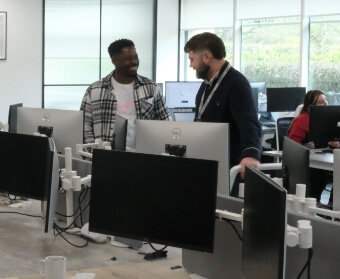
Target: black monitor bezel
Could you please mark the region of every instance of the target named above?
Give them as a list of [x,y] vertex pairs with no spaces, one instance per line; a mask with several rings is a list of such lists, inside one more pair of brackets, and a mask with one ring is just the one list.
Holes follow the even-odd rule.
[[214,244],[215,214],[216,207],[217,175],[218,161],[193,159],[168,156],[95,149],[93,153],[90,209],[89,218],[89,229],[94,232],[139,240],[205,252],[212,252]]
[[306,196],[309,196],[310,188],[310,166],[309,168],[310,160],[310,153],[309,149],[289,138],[285,136],[283,140],[282,163],[282,171],[283,187],[287,190],[289,194],[296,194],[296,184],[306,184]]
[[245,172],[244,212],[243,223],[242,269],[243,274],[249,279],[258,279],[285,278],[286,242],[287,215],[286,210],[286,198],[287,194],[285,189],[277,184],[270,178],[260,171],[254,168],[247,166]]
[[338,127],[338,123],[340,122],[340,106],[335,105],[321,106],[314,105],[310,106],[310,110],[309,115],[310,113],[309,127],[308,140],[314,143],[315,148],[328,148],[328,141],[340,141],[340,123]]
[[304,102],[304,97],[306,93],[306,87],[283,87],[281,88],[267,88],[267,112],[292,112],[296,110],[296,108]]
[[0,176],[2,177],[0,185],[0,191],[17,196],[38,200],[44,202],[42,207],[45,219],[45,232],[49,232],[53,226],[56,203],[58,186],[59,181],[58,162],[55,158],[56,155],[54,151],[49,138],[45,137],[21,134],[14,133],[0,132],[0,140],[1,144],[0,151]]

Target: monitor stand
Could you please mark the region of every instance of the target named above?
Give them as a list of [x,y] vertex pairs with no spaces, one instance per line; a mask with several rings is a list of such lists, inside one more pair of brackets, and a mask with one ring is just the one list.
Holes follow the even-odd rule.
[[136,240],[132,239],[124,238],[122,237],[112,236],[111,241],[111,245],[117,247],[124,248],[128,248],[130,247],[136,250],[140,249],[143,245],[143,241]]

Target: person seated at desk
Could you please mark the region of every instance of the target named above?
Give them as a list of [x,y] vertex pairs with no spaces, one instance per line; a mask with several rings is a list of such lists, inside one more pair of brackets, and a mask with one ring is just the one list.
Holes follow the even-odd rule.
[[[324,92],[317,90],[311,90],[306,93],[304,99],[304,103],[299,114],[295,118],[288,129],[288,137],[297,142],[311,149],[315,148],[314,143],[308,141],[309,123],[310,115],[309,117],[310,105],[324,106],[328,105]],[[310,168],[310,191],[309,196],[317,199],[317,202],[320,203],[321,195],[323,191],[328,183],[328,171],[320,169]],[[340,146],[338,141],[328,143],[329,147],[334,148],[339,148]],[[333,190],[331,193],[328,205],[332,206],[333,198]]]

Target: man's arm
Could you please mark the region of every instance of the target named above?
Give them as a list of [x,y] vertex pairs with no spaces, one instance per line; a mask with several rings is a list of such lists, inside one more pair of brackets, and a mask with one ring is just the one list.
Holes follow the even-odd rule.
[[248,165],[255,167],[258,167],[259,165],[262,153],[262,148],[261,139],[262,129],[260,124],[257,118],[257,114],[250,86],[245,83],[240,83],[235,90],[235,94],[233,100],[233,104],[232,108],[233,112],[233,116],[238,127],[240,133],[241,155],[241,163],[240,161],[241,168],[240,172],[243,179],[244,177],[245,166]]
[[88,88],[83,98],[81,105],[80,110],[84,111],[84,122],[83,141],[85,143],[93,143],[95,140],[93,130],[93,119],[91,102],[90,93],[91,89],[89,88]]
[[165,103],[165,101],[162,95],[160,87],[157,84],[157,90],[154,95],[154,100],[155,118],[158,120],[171,120],[171,118],[169,110]]
[[252,157],[246,157],[242,159],[240,163],[240,175],[242,179],[244,179],[245,171],[245,166],[251,166],[258,169],[259,167],[260,161]]

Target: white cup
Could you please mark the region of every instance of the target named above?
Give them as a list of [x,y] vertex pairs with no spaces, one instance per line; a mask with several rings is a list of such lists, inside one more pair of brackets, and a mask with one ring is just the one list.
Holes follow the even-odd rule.
[[45,260],[40,260],[38,264],[38,267],[40,275],[46,279],[67,279],[66,272],[66,257],[62,256],[49,256],[44,259]]

